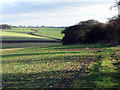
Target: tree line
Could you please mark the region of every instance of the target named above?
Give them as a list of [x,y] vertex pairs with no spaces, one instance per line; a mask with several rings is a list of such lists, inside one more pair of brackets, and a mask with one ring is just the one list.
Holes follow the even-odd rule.
[[91,19],[93,20],[82,21],[75,25],[69,27],[62,31],[62,32],[64,35],[63,40],[62,38],[63,45],[67,44],[80,43],[102,43],[100,42],[105,43],[110,43],[112,45],[120,45],[120,0],[116,0],[115,5],[112,7],[117,7],[118,13],[118,15],[114,17],[107,21],[109,22],[105,23],[102,23],[96,20]]
[[3,24],[1,24],[0,27],[0,29],[11,29],[13,27],[11,25]]
[[114,45],[119,45],[120,43],[120,16],[117,16],[112,18],[106,23],[102,23],[96,20],[92,20],[82,21],[75,25],[69,27],[62,31],[62,32],[64,35],[63,39],[62,40],[62,41],[64,45],[66,44],[81,43],[102,43],[100,42],[105,43],[110,43]]

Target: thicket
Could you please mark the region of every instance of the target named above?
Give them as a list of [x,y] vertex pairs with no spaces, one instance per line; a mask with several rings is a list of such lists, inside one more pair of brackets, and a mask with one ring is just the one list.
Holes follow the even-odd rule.
[[116,17],[114,17],[108,21],[106,28],[107,35],[106,40],[114,45],[120,45],[120,16]]
[[101,42],[105,43],[109,43],[114,45],[118,45],[120,44],[119,40],[120,42],[120,16],[116,16],[118,17],[111,18],[107,23],[102,23],[96,20],[89,20],[80,22],[76,25],[71,26],[62,31],[62,32],[64,35],[63,39],[62,40],[62,41],[64,45],[66,44],[81,43],[101,43]]
[[12,26],[5,24],[1,24],[0,27],[0,29],[11,29],[12,27]]

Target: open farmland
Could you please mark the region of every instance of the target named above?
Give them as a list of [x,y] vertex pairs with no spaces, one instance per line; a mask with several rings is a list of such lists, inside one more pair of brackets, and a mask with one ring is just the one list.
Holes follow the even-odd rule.
[[[100,88],[104,89],[110,88],[120,89],[120,0],[89,0],[88,1],[77,0],[73,2],[72,0],[68,0],[64,2],[60,0],[57,0],[57,2],[51,2],[48,0],[37,1],[33,0],[23,1],[22,0],[18,2],[14,0],[1,0],[0,4],[2,12],[0,26],[0,54],[1,58],[0,63],[0,90],[15,89],[24,89],[22,90],[37,89],[43,90],[50,89],[62,89],[60,90],[69,89],[73,90],[76,89],[94,89]],[[111,10],[109,12],[109,6]]]
[[[120,62],[119,47],[108,47],[107,45],[101,44],[83,44],[67,45],[63,45],[60,43],[45,43],[40,42],[40,43],[25,42],[23,43],[2,43],[2,86],[4,89],[9,88],[87,88],[91,87],[96,88],[98,87],[103,88],[116,87],[120,87],[120,82],[119,84],[120,78],[120,68],[119,64]],[[47,40],[51,38],[39,37],[41,36],[34,36],[37,35],[41,35],[42,32],[44,36],[61,39],[61,33],[60,33],[62,29],[59,28],[55,30],[55,28],[43,28],[37,29],[35,28],[31,30],[30,28],[14,28],[10,30],[4,30],[2,36],[4,41],[5,40],[31,40],[31,38],[34,40]],[[27,34],[31,32],[36,35],[33,35]]]
[[[85,87],[119,87],[119,81],[118,77],[120,77],[119,65],[118,64],[120,58],[118,57],[119,55],[115,53],[118,49],[118,47],[111,47],[107,48],[107,46],[103,45],[74,45],[64,46],[60,45],[56,46],[48,46],[50,45],[43,47],[39,46],[35,47],[30,47],[15,49],[3,49],[2,61],[3,81],[2,79],[3,84],[3,88],[58,88],[65,87],[69,88],[78,87],[76,88]],[[110,52],[108,53],[105,52]],[[111,58],[109,59],[106,58]]]
[[38,29],[35,29],[39,31],[34,34],[41,35],[50,37],[59,38],[57,39],[62,39],[63,35],[62,33],[61,35],[61,31],[65,29],[63,28],[42,28]]
[[[2,41],[38,41],[42,40],[40,41],[47,40],[53,40],[55,39],[47,38],[43,37],[35,36],[28,34],[29,33],[34,31],[30,29],[32,28],[13,28],[9,30],[2,30],[2,32],[1,37],[2,35]],[[54,36],[56,35],[52,36],[52,37],[56,37],[58,35]],[[53,31],[60,32],[56,30],[55,30]],[[54,33],[52,32],[47,32],[50,33]],[[45,32],[47,33],[46,30]]]

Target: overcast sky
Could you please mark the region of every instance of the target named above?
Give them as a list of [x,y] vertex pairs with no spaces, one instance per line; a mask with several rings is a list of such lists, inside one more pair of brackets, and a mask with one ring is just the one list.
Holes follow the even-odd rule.
[[111,10],[110,9],[110,8],[113,4],[115,0],[1,0],[0,3],[1,3],[0,8],[1,6],[0,19],[1,17],[0,23],[3,24],[18,25],[37,25],[42,26],[40,25],[51,26],[70,26],[82,21],[90,19],[95,19],[100,21],[101,22],[105,22],[110,18],[115,15],[117,11]]

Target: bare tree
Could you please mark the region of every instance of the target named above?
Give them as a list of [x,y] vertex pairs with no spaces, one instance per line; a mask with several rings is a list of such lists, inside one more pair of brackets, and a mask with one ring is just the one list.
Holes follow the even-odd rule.
[[111,7],[111,10],[113,8],[117,8],[118,12],[118,16],[120,16],[120,0],[115,0],[114,6]]

